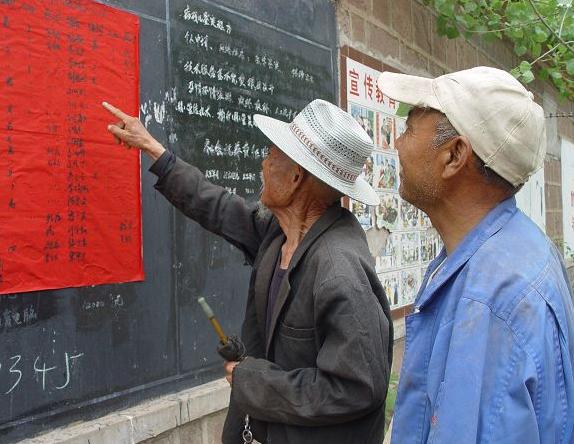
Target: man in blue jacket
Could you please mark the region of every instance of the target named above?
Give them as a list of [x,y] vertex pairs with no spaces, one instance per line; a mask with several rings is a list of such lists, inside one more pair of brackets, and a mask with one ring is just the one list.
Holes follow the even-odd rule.
[[533,95],[508,73],[493,68],[479,67],[430,79],[384,72],[379,79],[380,89],[393,99],[412,105],[405,132],[396,143],[401,164],[400,193],[403,198],[427,213],[443,240],[445,248],[430,265],[416,299],[414,311],[406,320],[406,344],[393,428],[392,443],[574,443],[574,311],[570,286],[558,251],[543,233],[516,206],[514,195],[533,173],[543,165],[546,141],[543,110],[533,99]]

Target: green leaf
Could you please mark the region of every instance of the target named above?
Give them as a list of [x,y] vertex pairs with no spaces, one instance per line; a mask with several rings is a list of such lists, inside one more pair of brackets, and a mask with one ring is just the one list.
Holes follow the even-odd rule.
[[[574,40],[574,0],[421,0],[437,11],[437,29],[440,34],[452,38],[463,36],[471,38],[477,35],[486,42],[504,38],[510,41],[514,49],[514,53],[521,58],[529,58],[530,62],[525,61],[510,72],[525,84],[537,78],[544,80],[551,80],[560,94],[567,96],[570,100],[574,100],[574,58],[568,47],[559,43],[555,36],[560,35],[562,40],[570,42]],[[544,18],[544,25],[530,4],[534,1],[537,9]],[[540,59],[544,55],[535,73],[531,62]]]
[[462,20],[464,24],[467,29],[474,29],[476,22],[475,18],[472,15],[468,14],[464,14],[466,15],[462,16]]
[[558,46],[556,50],[557,54],[561,56],[565,55],[568,51],[568,48],[564,45],[562,44]]
[[487,26],[491,29],[497,29],[500,25],[500,20],[494,19],[492,19],[487,22]]
[[464,10],[469,13],[473,12],[474,11],[478,8],[476,4],[472,1],[468,2],[467,1],[464,5]]
[[402,102],[400,102],[396,112],[396,116],[399,117],[407,117],[410,110],[411,110],[412,106]]
[[533,81],[535,77],[534,76],[533,72],[530,70],[528,70],[522,73],[522,79],[524,82],[525,83],[529,83]]
[[513,75],[516,79],[520,78],[522,74],[517,66],[510,71],[511,75]]
[[529,13],[532,13],[532,11],[529,4],[524,1],[514,1],[508,3],[506,10],[507,17],[511,17],[516,20],[520,22],[524,21],[529,17]]
[[519,65],[519,71],[523,74],[526,72],[531,70],[531,66],[530,62],[526,61],[522,61]]
[[528,51],[527,47],[520,43],[519,43],[515,45],[514,50],[517,55],[520,56],[524,55]]
[[450,39],[453,39],[459,36],[460,35],[459,31],[455,26],[451,25],[450,25],[446,27],[445,32],[446,36]]
[[[542,47],[540,43],[533,43],[531,47],[530,51],[533,57],[538,57],[540,56],[542,51]],[[517,55],[521,55],[519,54],[517,53]]]
[[455,9],[455,0],[437,0],[436,3],[436,7],[440,13],[445,15],[450,16],[454,15]]
[[547,32],[540,27],[536,26],[533,33],[532,37],[534,41],[540,43],[544,42],[548,39],[548,35]]
[[512,28],[505,31],[506,35],[507,35],[512,39],[522,39],[524,36],[523,30],[519,28]]
[[440,15],[437,19],[437,27],[439,35],[446,35],[446,30],[448,22],[448,19],[444,16]]

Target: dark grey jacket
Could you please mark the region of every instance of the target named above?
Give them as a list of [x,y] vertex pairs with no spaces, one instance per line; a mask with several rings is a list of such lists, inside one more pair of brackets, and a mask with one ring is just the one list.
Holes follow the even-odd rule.
[[271,332],[267,341],[265,335],[267,295],[275,264],[285,237],[274,217],[258,218],[254,206],[249,205],[242,199],[207,181],[197,169],[178,159],[172,170],[158,180],[156,188],[180,210],[208,230],[221,236],[242,250],[253,268],[242,335],[249,357],[234,368],[230,407],[223,434],[223,444],[242,444],[241,433],[244,414],[252,416],[252,428],[258,441],[271,444],[289,443],[294,444],[380,444],[383,438],[384,410],[392,356],[392,327],[388,302],[375,271],[373,261],[362,229],[352,214],[338,205],[331,207],[312,227],[296,250],[278,295],[271,322]]

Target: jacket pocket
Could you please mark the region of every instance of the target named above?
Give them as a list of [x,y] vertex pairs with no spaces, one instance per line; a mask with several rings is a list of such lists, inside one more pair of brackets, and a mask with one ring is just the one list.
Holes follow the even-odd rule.
[[297,328],[289,326],[284,323],[280,324],[279,332],[281,335],[291,339],[298,339],[303,340],[310,339],[314,339],[315,335],[315,328],[312,327],[308,328]]
[[439,410],[444,396],[444,387],[445,383],[444,381],[440,383],[435,402],[431,413],[430,422],[430,430],[428,439],[426,444],[431,444],[435,443],[437,439],[438,431],[440,420]]

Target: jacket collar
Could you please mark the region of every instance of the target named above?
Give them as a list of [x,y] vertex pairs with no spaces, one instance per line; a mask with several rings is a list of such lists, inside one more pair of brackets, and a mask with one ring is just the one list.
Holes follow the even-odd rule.
[[268,298],[268,293],[275,266],[283,244],[286,238],[280,229],[275,237],[270,243],[264,252],[255,276],[254,287],[254,296],[257,316],[261,337],[265,338],[266,333],[265,329],[266,325],[266,314]]
[[254,294],[257,316],[261,333],[266,341],[266,355],[268,355],[278,319],[290,293],[290,275],[316,240],[336,221],[341,217],[344,211],[340,204],[336,203],[325,211],[323,215],[313,224],[296,249],[290,263],[285,277],[278,293],[272,315],[269,334],[265,335],[266,316],[268,293],[276,262],[282,246],[286,238],[282,231],[273,239],[264,253],[256,274],[254,285]]
[[[451,255],[448,257],[444,248],[436,259],[429,265],[417,297],[415,310],[420,310],[430,303],[436,293],[454,274],[458,272],[488,239],[498,232],[510,219],[517,211],[515,198],[512,197],[501,202],[493,209],[469,232]],[[441,269],[437,271],[432,280],[427,287],[427,284],[430,274],[443,262]]]

